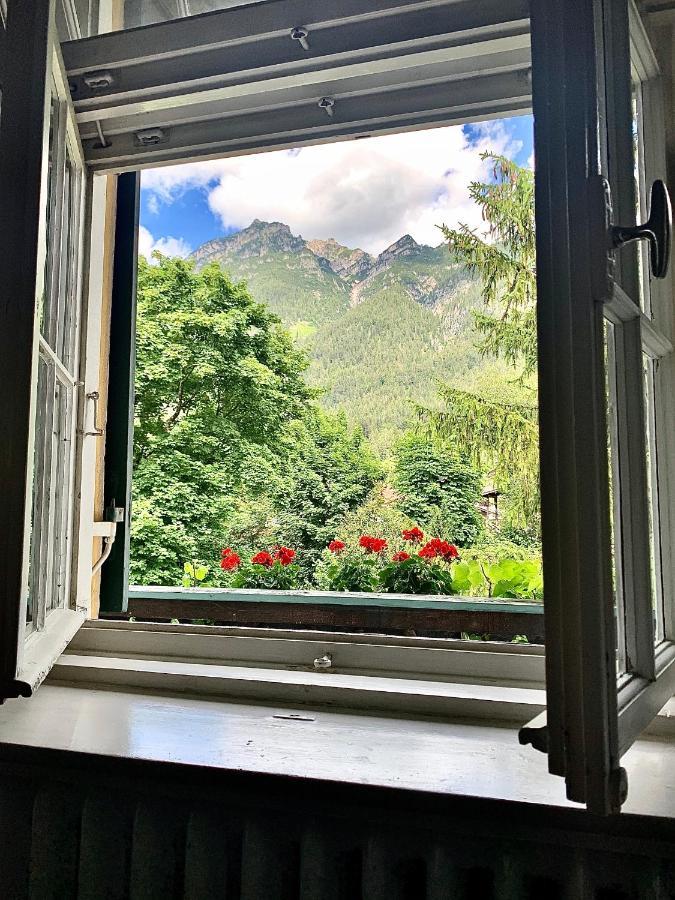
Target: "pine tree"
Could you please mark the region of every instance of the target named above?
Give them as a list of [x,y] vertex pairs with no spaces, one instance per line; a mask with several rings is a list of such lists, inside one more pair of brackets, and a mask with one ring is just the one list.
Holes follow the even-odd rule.
[[[492,162],[492,181],[472,182],[469,187],[470,196],[481,210],[488,232],[482,236],[464,224],[455,230],[442,226],[449,251],[481,280],[484,310],[473,311],[474,324],[481,337],[480,349],[483,354],[503,358],[513,367],[520,394],[537,367],[534,190],[534,173],[504,157],[487,152],[480,157]],[[438,390],[445,406],[441,412],[418,407],[419,418],[435,432],[467,450],[475,465],[488,472],[498,488],[510,495],[513,518],[521,525],[536,521],[538,509],[538,439],[536,398],[530,403],[505,403],[503,398],[471,392],[444,385]]]

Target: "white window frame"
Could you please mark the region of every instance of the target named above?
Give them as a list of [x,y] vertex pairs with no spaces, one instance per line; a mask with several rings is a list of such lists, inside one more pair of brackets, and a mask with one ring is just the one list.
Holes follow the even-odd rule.
[[[87,266],[85,229],[90,217],[91,182],[86,173],[85,162],[56,31],[54,3],[41,4],[32,21],[18,13],[17,33],[45,48],[44,61],[34,58],[32,77],[22,70],[29,94],[35,81],[44,85],[44,102],[24,101],[29,108],[27,116],[12,103],[22,90],[16,79],[7,76],[6,102],[16,121],[24,117],[36,151],[21,162],[35,175],[35,189],[26,197],[13,197],[14,209],[32,221],[34,243],[26,249],[26,270],[35,272],[31,298],[25,297],[26,308],[33,311],[31,321],[11,303],[3,309],[3,329],[11,335],[25,333],[31,322],[31,340],[15,339],[30,349],[30,404],[21,410],[11,393],[19,376],[15,369],[6,380],[5,408],[12,409],[11,421],[24,420],[26,443],[15,448],[13,481],[25,487],[21,513],[15,506],[8,510],[4,525],[8,536],[2,548],[4,573],[15,572],[0,609],[2,620],[0,679],[2,697],[30,695],[44,679],[51,666],[88,615],[90,608],[90,585],[85,593],[78,589],[81,579],[75,566],[80,518],[93,515],[82,504],[81,486],[93,477],[93,471],[82,476],[81,459],[90,412],[84,396],[82,376],[86,369],[86,357],[81,355],[81,345],[87,347],[86,332],[80,325],[87,313],[84,285]],[[53,533],[56,515],[60,516],[65,552],[61,573],[53,579],[40,562],[37,566],[41,588],[33,591],[31,620],[27,620],[33,511],[33,475],[37,401],[38,358],[46,359],[58,373],[58,381],[70,394],[71,407],[69,440],[71,448],[61,484],[49,485],[45,498],[47,546]],[[59,311],[64,307],[66,289],[73,303],[70,336],[71,359],[65,362],[41,333],[38,313],[47,277]],[[52,97],[54,101],[54,177],[51,246],[58,249],[58,263],[47,273],[47,148]],[[66,165],[71,167],[72,206],[67,230],[62,232],[61,209]],[[2,146],[15,154],[13,128],[4,133]],[[57,582],[61,586],[55,603],[51,588]],[[21,329],[13,330],[17,316],[23,316]],[[53,442],[51,427],[47,427],[44,440]],[[41,131],[44,138],[38,148],[34,135]],[[8,253],[18,253],[8,238]],[[4,181],[7,197],[13,193]],[[15,221],[16,234],[23,235]],[[32,287],[26,278],[26,292]]]

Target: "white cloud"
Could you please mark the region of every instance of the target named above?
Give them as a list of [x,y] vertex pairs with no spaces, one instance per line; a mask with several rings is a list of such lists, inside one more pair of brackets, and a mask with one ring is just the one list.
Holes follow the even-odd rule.
[[245,228],[254,218],[287,223],[293,232],[307,239],[333,237],[342,243],[377,253],[407,232],[420,242],[435,245],[441,242],[437,225],[444,223],[452,227],[461,221],[476,229],[483,227],[479,212],[467,193],[470,181],[485,178],[490,166],[480,160],[480,151],[489,150],[513,156],[523,147],[519,141],[514,141],[505,122],[492,122],[472,127],[470,138],[460,126],[456,126],[303,148],[290,151],[278,151],[143,172],[143,187],[157,208],[171,202],[189,188],[203,187],[210,208],[226,228]]
[[167,237],[163,237],[156,240],[152,234],[146,227],[141,225],[139,228],[138,243],[139,254],[145,256],[148,261],[153,262],[152,255],[154,251],[159,251],[162,255],[172,257],[185,257],[193,250],[183,238]]

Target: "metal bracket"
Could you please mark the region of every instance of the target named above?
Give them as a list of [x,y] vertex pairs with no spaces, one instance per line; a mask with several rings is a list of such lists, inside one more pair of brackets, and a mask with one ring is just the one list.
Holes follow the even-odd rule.
[[326,112],[329,117],[333,117],[334,113],[335,100],[330,97],[322,97],[318,102],[318,106]]
[[97,426],[98,416],[98,404],[100,399],[100,395],[98,391],[95,391],[86,393],[86,399],[93,401],[93,418],[94,426],[93,430],[89,430],[83,429],[80,433],[84,436],[93,436],[100,437],[104,435],[104,429]]
[[303,26],[293,27],[290,33],[291,40],[297,41],[303,50],[307,51],[311,48],[307,39],[309,34],[308,29]]
[[103,90],[112,86],[114,82],[114,78],[111,72],[107,71],[102,72],[88,73],[83,75],[82,79],[84,83],[90,90],[94,91]]

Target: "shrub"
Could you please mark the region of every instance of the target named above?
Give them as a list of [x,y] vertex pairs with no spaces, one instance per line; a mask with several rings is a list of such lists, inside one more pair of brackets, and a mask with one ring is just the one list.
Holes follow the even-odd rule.
[[394,486],[400,495],[399,504],[405,514],[421,524],[429,531],[450,534],[461,547],[476,542],[483,529],[483,522],[477,507],[481,494],[481,478],[477,470],[460,458],[455,449],[446,443],[417,433],[409,433],[398,444],[395,451],[395,465]]
[[426,559],[418,555],[400,559],[393,558],[391,562],[384,566],[378,574],[378,579],[381,590],[391,593],[414,594],[441,594],[446,595],[455,593],[452,574],[447,564],[433,560]]

